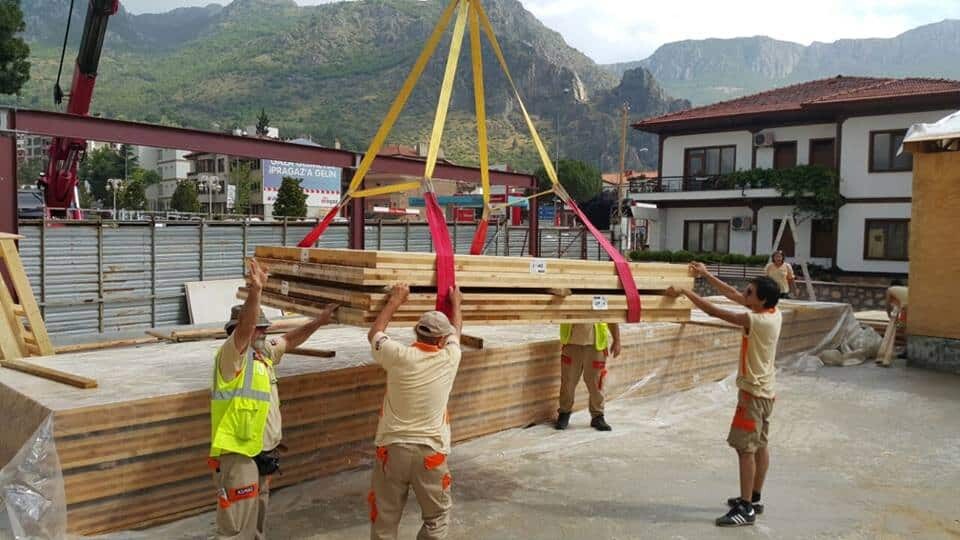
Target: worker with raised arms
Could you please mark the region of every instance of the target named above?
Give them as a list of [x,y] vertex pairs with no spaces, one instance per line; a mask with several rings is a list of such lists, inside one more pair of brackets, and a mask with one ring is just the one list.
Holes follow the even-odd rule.
[[447,404],[461,360],[460,336],[462,328],[461,302],[462,296],[458,287],[451,287],[449,295],[452,311],[450,320],[443,312],[430,311],[423,314],[414,328],[416,340],[409,346],[390,338],[385,331],[393,316],[408,297],[410,290],[406,284],[397,284],[390,292],[386,305],[378,316],[368,334],[373,358],[387,373],[386,390],[375,439],[376,455],[368,498],[371,526],[370,539],[396,539],[401,516],[411,487],[419,504],[423,522],[417,540],[439,540],[447,537],[452,500],[450,492],[452,481],[447,461],[451,445],[451,434]]
[[280,467],[279,445],[283,437],[276,369],[285,351],[297,348],[319,328],[329,323],[336,304],[329,304],[318,317],[280,337],[267,338],[267,329],[270,325],[260,307],[261,291],[267,280],[267,274],[255,260],[251,260],[247,296],[244,304],[232,307],[230,320],[225,326],[228,337],[216,354],[213,373],[211,403],[211,444],[209,458],[218,500],[216,520],[218,539],[261,540],[265,537],[266,519],[271,477]]

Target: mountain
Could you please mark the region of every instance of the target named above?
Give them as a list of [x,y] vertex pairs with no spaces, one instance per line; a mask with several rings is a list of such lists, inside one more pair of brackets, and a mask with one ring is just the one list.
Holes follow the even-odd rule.
[[[349,149],[364,150],[421,50],[446,1],[368,0],[299,7],[291,0],[235,0],[230,4],[173,10],[169,13],[134,15],[122,10],[109,23],[91,112],[106,116],[208,129],[222,129],[251,124],[262,107],[284,137],[307,136],[331,146],[337,138]],[[559,128],[562,157],[582,159],[608,170],[619,166],[619,109],[624,101],[630,101],[634,118],[663,113],[689,106],[687,102],[670,98],[643,67],[617,77],[565,43],[561,35],[545,27],[516,0],[494,0],[484,3],[524,99],[553,155]],[[515,101],[490,47],[484,42],[484,71],[492,161],[530,172],[540,164]],[[24,6],[33,64],[31,81],[15,103],[27,108],[50,108],[69,0],[35,0]],[[470,51],[465,41],[444,140],[445,155],[456,162],[470,164],[477,161]],[[389,140],[407,144],[428,140],[449,44],[448,36],[435,53]],[[652,167],[657,153],[640,151],[657,143],[650,136],[631,133],[627,167]],[[75,56],[87,3],[74,7],[68,60]],[[69,84],[72,60],[68,61],[62,84]]]
[[703,104],[732,98],[784,85],[836,75],[881,76],[922,76],[960,79],[960,65],[955,52],[960,46],[960,20],[949,20],[922,26],[889,39],[846,39],[828,43],[815,42],[808,46],[762,36],[727,39],[690,40],[671,43],[661,46],[648,58],[640,61],[603,66],[616,75],[627,68],[646,67],[670,94],[688,99],[695,104]]

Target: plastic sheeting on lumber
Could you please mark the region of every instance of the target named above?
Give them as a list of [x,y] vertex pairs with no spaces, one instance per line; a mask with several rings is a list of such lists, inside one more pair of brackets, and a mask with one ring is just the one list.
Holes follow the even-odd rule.
[[9,531],[16,539],[60,539],[66,537],[67,522],[66,513],[66,499],[62,472],[53,436],[53,414],[49,414],[12,460],[0,469],[0,537],[5,532],[3,527],[9,527]]

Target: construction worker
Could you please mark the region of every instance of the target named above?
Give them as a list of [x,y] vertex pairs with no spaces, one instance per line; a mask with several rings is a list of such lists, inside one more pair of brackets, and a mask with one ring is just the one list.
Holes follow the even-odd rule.
[[761,492],[769,465],[768,440],[769,425],[775,398],[775,356],[782,324],[782,313],[776,309],[780,296],[780,286],[775,280],[766,276],[752,278],[742,294],[710,273],[702,263],[693,263],[689,266],[695,275],[706,279],[710,285],[731,300],[748,308],[748,312],[734,312],[719,307],[690,290],[670,288],[665,292],[669,296],[685,295],[704,313],[744,328],[736,383],[738,388],[738,402],[727,440],[729,445],[738,452],[739,462],[740,495],[726,500],[730,510],[715,521],[717,526],[725,527],[751,525],[755,523],[757,515],[763,512]]
[[908,295],[908,289],[902,280],[896,279],[891,282],[891,286],[886,291],[886,309],[888,316],[894,317],[894,312],[897,312],[898,327],[905,325],[907,317]]
[[296,348],[318,329],[329,322],[336,305],[328,305],[319,317],[279,337],[267,338],[267,328],[271,325],[260,309],[261,291],[267,279],[266,273],[253,259],[250,264],[248,295],[244,304],[232,307],[230,320],[225,326],[228,338],[216,353],[211,396],[211,442],[209,464],[213,472],[218,498],[217,521],[217,539],[262,540],[265,536],[265,525],[271,475],[279,469],[279,447],[282,437],[280,405],[275,367],[280,361],[285,351]]
[[409,295],[409,286],[399,283],[392,290],[386,305],[377,318],[368,334],[373,358],[387,373],[386,391],[376,434],[376,461],[373,468],[371,489],[367,499],[370,511],[371,539],[395,539],[409,490],[413,489],[420,507],[423,522],[417,540],[433,540],[446,538],[452,501],[450,491],[452,481],[447,463],[451,442],[451,435],[447,405],[452,387],[461,359],[459,338],[462,326],[461,306],[462,298],[458,287],[451,287],[452,320],[438,310],[424,313],[415,327],[416,341],[408,346],[393,340],[384,333],[392,317]]
[[573,409],[576,387],[582,377],[589,391],[589,409],[592,417],[591,426],[600,431],[612,431],[604,418],[604,381],[607,373],[606,364],[608,356],[618,357],[621,352],[620,332],[618,324],[595,323],[593,324],[560,324],[561,358],[561,385],[559,399],[558,417],[554,427],[559,430],[566,430]]

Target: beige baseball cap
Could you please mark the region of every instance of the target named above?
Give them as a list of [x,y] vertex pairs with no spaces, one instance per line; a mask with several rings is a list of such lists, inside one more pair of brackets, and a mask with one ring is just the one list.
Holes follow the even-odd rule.
[[426,337],[444,337],[452,334],[456,331],[445,314],[439,311],[428,311],[423,314],[420,319],[415,328],[417,333]]

